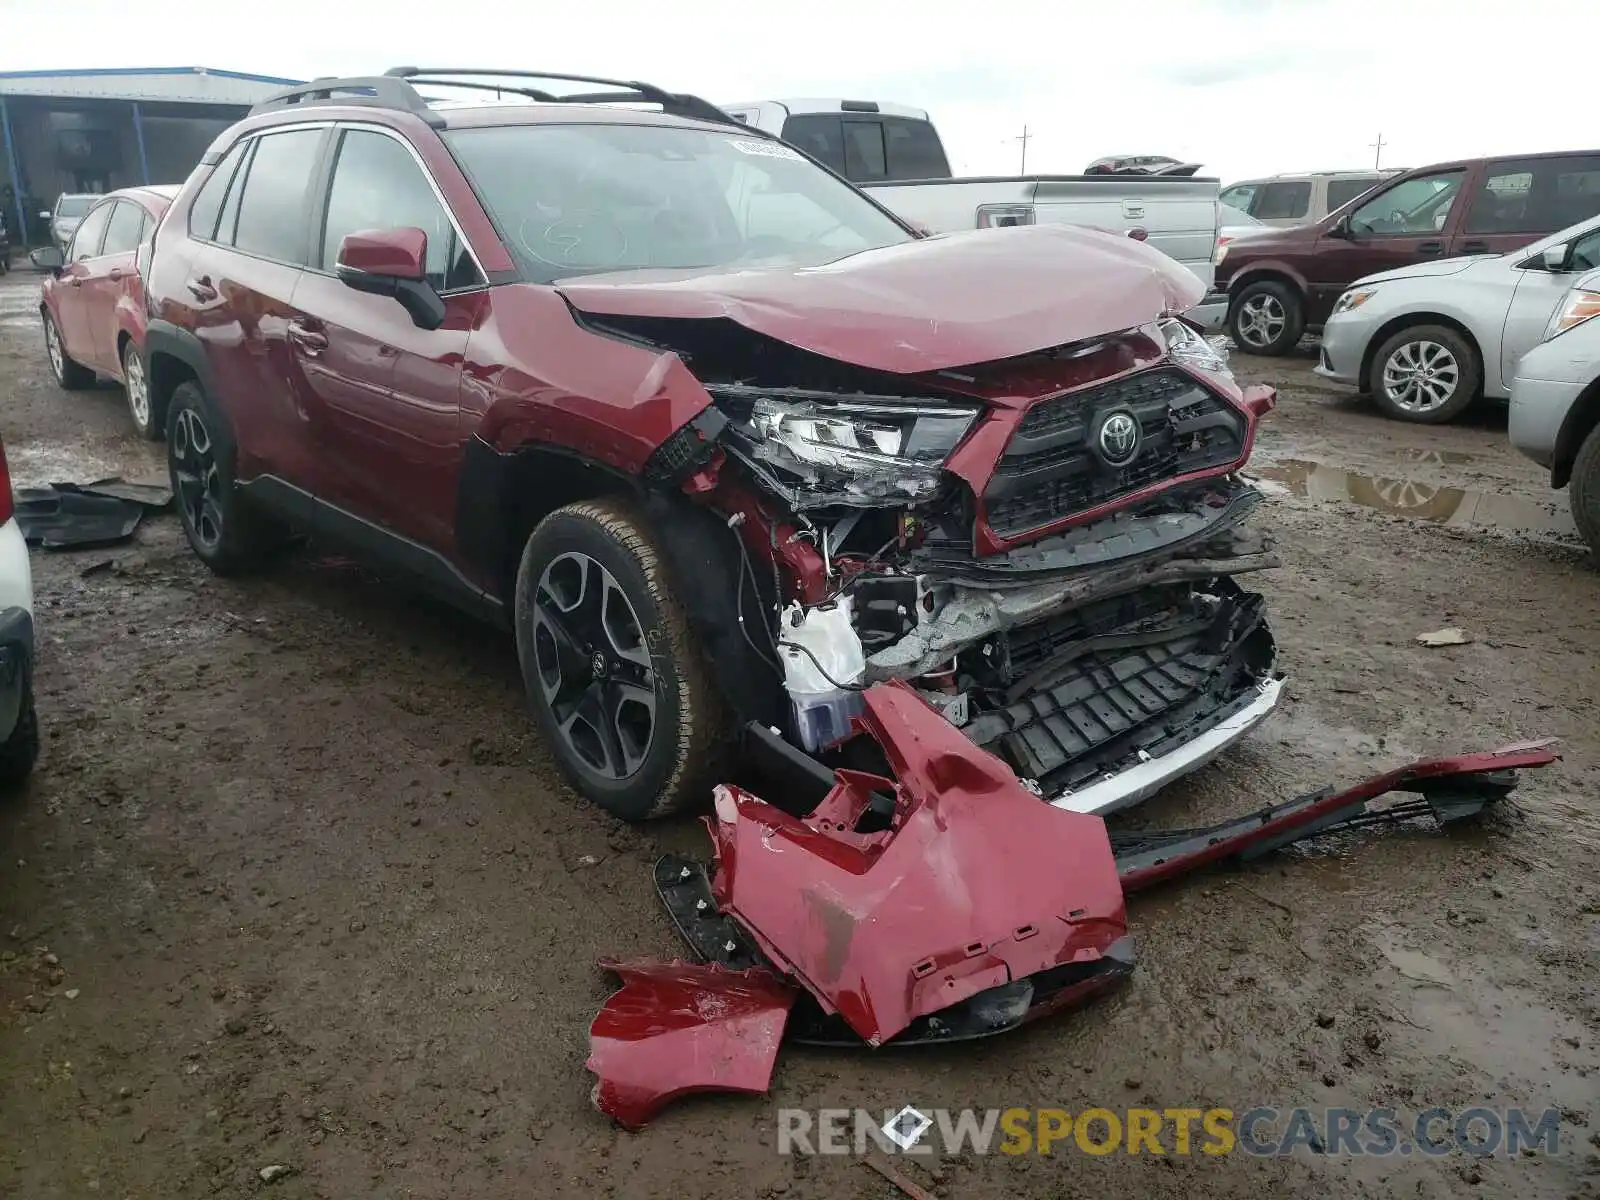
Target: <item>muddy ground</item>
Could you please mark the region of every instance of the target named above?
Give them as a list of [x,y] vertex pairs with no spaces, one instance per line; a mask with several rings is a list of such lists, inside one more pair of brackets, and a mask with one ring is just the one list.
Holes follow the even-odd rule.
[[[1502,414],[1435,431],[1400,427],[1313,378],[1307,356],[1287,361],[1235,359],[1242,375],[1283,389],[1257,449],[1274,495],[1261,520],[1279,536],[1285,566],[1263,578],[1291,682],[1287,704],[1244,747],[1138,810],[1140,823],[1194,824],[1427,755],[1551,734],[1564,739],[1565,763],[1525,778],[1517,815],[1478,833],[1388,835],[1170,888],[1131,907],[1141,963],[1117,996],[1011,1036],[930,1053],[783,1053],[770,1098],[702,1098],[675,1105],[642,1134],[621,1133],[588,1105],[586,1026],[610,987],[596,957],[678,951],[648,880],[657,853],[704,845],[693,820],[635,831],[604,818],[557,784],[525,716],[508,639],[315,552],[248,583],[216,581],[187,552],[174,517],[149,520],[128,547],[77,554],[35,552],[45,752],[29,789],[0,808],[0,1196],[24,1197],[358,1196],[885,1197],[890,1187],[851,1157],[796,1160],[775,1153],[777,1107],[1280,1107],[1564,1106],[1561,1157],[1129,1157],[971,1155],[910,1163],[909,1176],[948,1197],[1372,1195],[1565,1197],[1600,1195],[1600,584],[1538,471],[1508,450]],[[26,273],[0,284],[0,428],[17,482],[162,474],[157,449],[129,439],[121,392],[62,393],[49,379]],[[1449,625],[1469,632],[1470,645],[1425,650],[1414,636]]]

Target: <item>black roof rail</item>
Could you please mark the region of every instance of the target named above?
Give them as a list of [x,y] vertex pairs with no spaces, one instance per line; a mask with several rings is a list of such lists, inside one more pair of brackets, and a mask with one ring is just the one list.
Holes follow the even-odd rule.
[[[569,103],[650,103],[658,105],[665,113],[680,117],[750,129],[710,102],[692,94],[671,92],[650,83],[554,72],[492,68],[426,67],[404,66],[390,69],[384,77],[416,85],[471,88],[479,90],[498,90],[526,95],[544,102]],[[478,81],[496,79],[563,82],[596,85],[616,91],[561,95],[538,89],[505,85],[486,84]]]
[[339,77],[325,76],[272,93],[253,106],[249,115],[307,106],[332,104],[396,109],[416,114],[435,127],[443,127],[444,119],[406,80],[386,75],[378,76]]

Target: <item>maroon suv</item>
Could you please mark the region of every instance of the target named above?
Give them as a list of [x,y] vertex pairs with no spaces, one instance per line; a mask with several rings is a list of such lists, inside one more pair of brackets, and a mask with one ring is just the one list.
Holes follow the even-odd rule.
[[1364,276],[1437,258],[1509,252],[1600,212],[1600,150],[1520,155],[1437,164],[1395,175],[1315,224],[1252,233],[1219,248],[1213,289],[1229,297],[1227,327],[1236,344],[1253,354],[1281,355],[1291,352],[1305,331],[1320,328],[1347,287]]
[[[707,797],[737,747],[789,763],[849,764],[864,685],[899,677],[1062,806],[1093,812],[1132,802],[1212,756],[1266,716],[1281,689],[1261,600],[1233,579],[1276,560],[1243,522],[1262,497],[1238,477],[1272,390],[1238,388],[1216,351],[1175,315],[1199,299],[1194,276],[1149,247],[1103,233],[1040,226],[925,238],[815,161],[698,100],[642,84],[578,79],[589,91],[556,97],[556,78],[401,69],[386,76],[314,83],[273,96],[215,142],[162,224],[145,271],[151,316],[146,341],[152,401],[166,410],[169,467],[192,548],[219,573],[255,566],[293,529],[345,544],[457,604],[513,628],[534,718],[575,787],[622,818],[643,819]],[[452,85],[519,102],[452,104],[423,98]]]

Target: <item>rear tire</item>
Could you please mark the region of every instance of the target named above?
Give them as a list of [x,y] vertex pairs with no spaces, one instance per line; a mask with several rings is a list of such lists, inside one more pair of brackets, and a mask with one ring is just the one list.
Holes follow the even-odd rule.
[[177,386],[168,404],[166,437],[169,477],[184,531],[195,554],[215,573],[222,576],[245,574],[261,566],[286,537],[276,523],[253,508],[235,483],[233,442],[223,421],[196,382],[188,381]]
[[122,363],[124,387],[134,428],[144,440],[159,441],[164,435],[164,424],[155,411],[151,398],[142,357],[130,338],[125,344],[122,353]]
[[1589,432],[1575,459],[1569,485],[1569,501],[1575,524],[1595,557],[1600,560],[1600,425]]
[[651,526],[634,506],[613,497],[558,508],[538,524],[525,545],[515,583],[515,633],[521,667],[534,719],[559,768],[573,788],[616,817],[635,823],[705,802],[717,781],[729,728],[723,706],[686,611],[667,575]]
[[71,359],[68,355],[58,327],[52,315],[46,310],[43,317],[47,354],[55,380],[62,389],[72,391],[88,389],[96,381],[94,372]]
[[1452,328],[1440,325],[1414,325],[1396,332],[1379,347],[1372,360],[1367,379],[1367,388],[1379,410],[1393,419],[1420,424],[1441,424],[1453,420],[1472,404],[1481,383],[1481,367],[1477,351],[1469,341]]
[[1245,353],[1267,356],[1283,356],[1293,351],[1304,331],[1304,308],[1300,297],[1292,287],[1276,280],[1262,280],[1245,285],[1230,305],[1227,318],[1228,331],[1236,346]]

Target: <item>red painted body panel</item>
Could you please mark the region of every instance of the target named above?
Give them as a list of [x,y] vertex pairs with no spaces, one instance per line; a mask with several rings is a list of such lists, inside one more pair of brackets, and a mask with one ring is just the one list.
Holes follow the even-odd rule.
[[462,368],[469,342],[490,304],[487,292],[453,295],[445,301],[445,320],[437,330],[421,329],[400,313],[394,300],[349,288],[333,275],[306,269],[297,279],[291,305],[297,313],[288,332],[295,379],[303,382],[301,432],[293,482],[310,477],[309,489],[323,498],[410,539],[447,551],[453,545],[456,496],[464,437],[460,414]]
[[710,404],[710,396],[676,355],[600,336],[579,325],[557,291],[533,284],[491,289],[489,312],[467,350],[466,370],[469,380],[462,392],[462,425],[502,451],[532,442],[556,444],[634,474],[665,439]]
[[1162,314],[1185,311],[1200,300],[1205,289],[1191,272],[1160,252],[1130,240],[1070,226],[1028,226],[922,239],[856,254],[819,267],[748,268],[698,272],[644,271],[590,276],[558,283],[559,291],[579,310],[598,314],[690,318],[727,318],[764,335],[843,362],[897,374],[916,374],[991,362],[1146,324]]
[[617,974],[624,986],[609,997],[591,1025],[587,1069],[598,1077],[592,1096],[596,1107],[629,1129],[642,1128],[665,1104],[682,1095],[711,1091],[762,1093],[768,1088],[795,990],[764,969],[734,972],[711,964],[602,961],[601,966]]
[[[1066,962],[1092,962],[1127,932],[1122,892],[1102,820],[1053,809],[1023,787],[1003,762],[977,747],[906,685],[897,682],[868,689],[862,725],[883,747],[897,778],[894,782],[842,771],[834,789],[814,813],[800,821],[735,788],[718,788],[712,830],[718,858],[714,886],[719,905],[757,939],[765,953],[873,1046],[888,1040],[920,1016],[934,1013],[989,988]],[[874,790],[896,796],[893,828],[872,835],[851,832]]]

